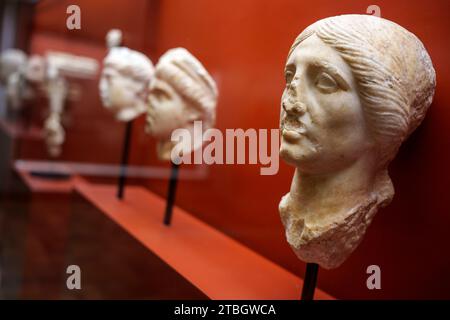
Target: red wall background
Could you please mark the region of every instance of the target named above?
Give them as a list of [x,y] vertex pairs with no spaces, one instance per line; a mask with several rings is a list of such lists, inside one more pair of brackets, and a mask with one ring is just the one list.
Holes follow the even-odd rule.
[[[312,22],[324,17],[349,13],[365,13],[368,6],[374,4],[380,6],[382,17],[392,20],[412,31],[423,41],[431,56],[437,73],[437,88],[434,101],[423,124],[402,147],[390,170],[396,191],[393,204],[378,213],[363,242],[348,260],[338,269],[319,272],[318,286],[339,299],[392,299],[450,298],[450,259],[447,234],[450,223],[450,206],[446,196],[450,189],[450,129],[449,93],[450,74],[447,60],[450,44],[447,40],[450,27],[450,1],[440,0],[431,2],[422,0],[413,1],[319,0],[312,1],[289,0],[272,1],[268,0],[218,1],[202,0],[106,1],[47,1],[38,3],[31,42],[31,51],[43,53],[46,49],[58,49],[102,59],[105,53],[104,36],[113,27],[123,29],[125,45],[146,53],[155,62],[168,48],[184,46],[200,59],[217,81],[220,94],[217,112],[217,128],[268,129],[278,127],[280,98],[284,85],[283,71],[286,55],[295,36]],[[207,178],[199,181],[180,181],[176,203],[198,217],[298,275],[303,276],[305,264],[296,258],[286,243],[277,208],[281,196],[288,192],[294,169],[280,161],[279,174],[271,176],[260,176],[260,165],[210,165]],[[68,135],[62,160],[102,163],[114,163],[119,161],[124,126],[101,108],[96,81],[83,83],[84,92],[81,100],[69,104],[67,126]],[[154,141],[143,133],[144,118],[140,117],[134,126],[131,159],[132,164],[162,166],[155,158]],[[82,30],[66,30],[66,7],[71,4],[79,4],[82,14]],[[382,290],[368,290],[366,286],[366,268],[372,264],[381,266]],[[139,181],[161,196],[166,194],[167,181],[151,179]],[[26,158],[42,158],[46,155],[24,146],[22,155]]]

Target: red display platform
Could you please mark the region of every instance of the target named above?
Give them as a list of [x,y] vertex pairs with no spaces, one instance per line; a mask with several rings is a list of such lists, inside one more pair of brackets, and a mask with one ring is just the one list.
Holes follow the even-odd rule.
[[[125,198],[121,201],[116,198],[117,187],[113,185],[102,185],[89,183],[79,179],[74,188],[91,203],[123,228],[146,247],[153,252],[185,278],[212,299],[285,299],[294,300],[299,299],[303,281],[298,277],[201,221],[178,207],[174,208],[172,225],[167,227],[162,222],[165,205],[165,200],[142,187],[127,186],[125,192]],[[333,299],[333,297],[320,290],[316,290],[315,299]]]

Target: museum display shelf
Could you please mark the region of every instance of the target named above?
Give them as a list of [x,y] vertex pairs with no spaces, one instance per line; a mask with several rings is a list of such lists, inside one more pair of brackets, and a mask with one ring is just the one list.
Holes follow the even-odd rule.
[[33,175],[32,171],[24,169],[17,162],[13,165],[15,170],[23,182],[31,192],[40,193],[63,193],[67,194],[71,193],[78,178],[78,176],[74,175],[62,179],[46,178],[41,176]]
[[[75,187],[75,191],[123,228],[148,249],[154,253],[211,299],[299,299],[303,281],[298,277],[198,219],[179,207],[174,207],[172,226],[165,226],[162,222],[166,200],[142,187],[134,186],[126,186],[124,200],[116,198],[116,185],[94,184],[78,178]],[[315,299],[333,299],[333,297],[322,291],[317,289]]]
[[[45,275],[50,270],[61,268],[64,244],[67,240],[67,228],[54,230],[55,225],[63,226],[68,224],[70,196],[74,191],[117,224],[138,241],[211,299],[299,299],[303,280],[269,260],[193,216],[176,205],[173,209],[173,221],[170,227],[162,223],[166,204],[166,200],[143,187],[135,186],[126,186],[123,200],[117,199],[117,186],[113,184],[102,184],[92,183],[75,174],[68,179],[46,179],[32,174],[33,168],[32,163],[15,162],[14,169],[20,179],[31,194],[29,207],[30,221],[28,228],[30,236],[26,243],[26,261],[25,278],[29,287],[33,285],[33,279],[38,271]],[[57,234],[61,244],[53,248],[52,254],[59,258],[47,265],[41,265],[35,258],[32,238],[39,237],[46,238],[42,232]],[[335,299],[318,288],[314,299]],[[41,219],[52,221],[57,218],[58,223],[53,226],[53,222],[42,230]],[[57,205],[48,207],[48,200],[64,197]],[[36,289],[24,287],[24,296]]]

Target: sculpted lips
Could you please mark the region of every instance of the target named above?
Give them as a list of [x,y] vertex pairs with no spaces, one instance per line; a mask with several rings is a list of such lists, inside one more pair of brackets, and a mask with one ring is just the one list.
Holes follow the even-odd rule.
[[282,136],[285,141],[294,143],[298,141],[298,140],[302,138],[306,132],[306,130],[303,124],[295,120],[296,124],[286,118],[282,120],[281,128],[282,132],[281,131]]
[[306,131],[304,124],[298,119],[303,116],[305,112],[305,106],[297,100],[295,92],[287,94],[282,103],[282,107],[284,111],[284,115],[282,116],[281,127],[280,125],[282,131],[281,134],[284,140],[293,144],[303,137]]
[[298,132],[296,131],[283,129],[282,134],[283,138],[287,141],[290,142],[294,142],[298,141],[301,137],[302,135]]

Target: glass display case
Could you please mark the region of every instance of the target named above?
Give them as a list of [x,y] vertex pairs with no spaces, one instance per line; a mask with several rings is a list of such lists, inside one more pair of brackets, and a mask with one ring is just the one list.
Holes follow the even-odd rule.
[[[376,5],[367,1],[294,1],[120,0],[38,1],[3,1],[0,5],[1,82],[0,97],[0,299],[243,299],[298,300],[305,286],[316,299],[450,299],[450,286],[447,230],[450,209],[445,197],[450,179],[448,146],[450,142],[448,101],[447,42],[443,40],[450,23],[448,1],[378,1]],[[375,16],[393,21],[418,36],[430,57],[438,80],[433,101],[420,127],[403,143],[388,169],[396,193],[390,205],[380,209],[352,254],[337,268],[314,270],[314,261],[290,249],[283,222],[295,233],[302,233],[307,227],[280,218],[281,199],[290,190],[294,169],[279,150],[288,135],[280,135],[280,112],[287,112],[283,92],[290,85],[288,55],[295,38],[307,27],[321,19],[344,14]],[[355,77],[343,92],[362,87],[356,67],[344,75]],[[384,82],[403,82],[403,76],[418,66],[412,63]],[[322,84],[327,91],[336,82],[326,74]],[[326,248],[336,254],[338,238],[332,238]],[[344,198],[340,190],[351,183],[345,179],[340,188],[329,190]],[[335,112],[331,120],[338,127],[341,113]],[[323,200],[319,207],[334,211],[333,206]],[[367,46],[374,45],[374,36],[363,38]],[[392,54],[386,43],[381,56]],[[371,70],[382,70],[378,59]],[[358,37],[344,33],[344,41]],[[186,135],[194,140],[182,145]],[[419,80],[408,88],[420,88]],[[348,248],[355,237],[342,244]],[[359,134],[353,126],[349,135]],[[315,194],[324,190],[316,184]],[[323,50],[313,56],[320,60]]]

